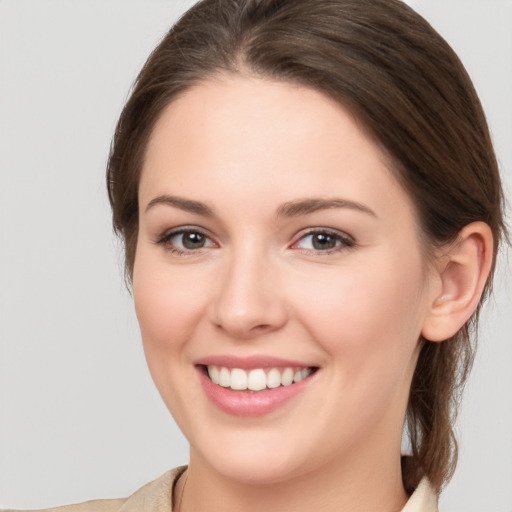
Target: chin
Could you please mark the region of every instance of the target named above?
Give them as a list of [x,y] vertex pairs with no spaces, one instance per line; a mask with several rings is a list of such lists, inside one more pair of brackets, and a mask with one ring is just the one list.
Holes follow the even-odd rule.
[[282,443],[286,436],[280,435],[257,435],[253,433],[241,432],[237,439],[231,439],[229,443],[221,439],[214,443],[210,439],[204,450],[200,451],[191,446],[191,465],[196,457],[200,458],[216,473],[228,479],[254,485],[267,485],[298,477],[308,472],[310,468],[311,454],[304,450],[297,449],[302,446],[288,438],[288,442]]

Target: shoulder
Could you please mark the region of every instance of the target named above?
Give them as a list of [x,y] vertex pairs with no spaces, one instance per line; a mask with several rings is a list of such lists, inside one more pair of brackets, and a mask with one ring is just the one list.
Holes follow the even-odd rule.
[[[172,494],[174,485],[186,467],[179,467],[167,472],[155,480],[145,485],[128,498],[115,499],[95,500],[72,505],[51,508],[38,511],[23,511],[26,512],[136,512],[143,510],[146,512],[172,512]],[[24,512],[22,511],[6,510],[2,509],[0,512]]]
[[7,510],[2,509],[0,512],[118,512],[126,501],[126,499],[106,499],[104,500],[94,500],[72,505],[55,507],[37,511],[24,511],[7,509]]
[[438,497],[427,478],[424,477],[419,484],[402,510],[402,512],[438,512]]

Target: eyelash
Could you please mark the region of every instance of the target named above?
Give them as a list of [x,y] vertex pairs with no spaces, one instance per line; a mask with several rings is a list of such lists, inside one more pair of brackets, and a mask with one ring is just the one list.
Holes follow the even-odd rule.
[[313,228],[315,229],[310,229],[306,232],[302,233],[298,240],[292,244],[292,248],[297,246],[299,242],[303,241],[309,237],[313,237],[316,235],[325,235],[333,239],[337,245],[333,248],[325,250],[315,249],[302,249],[298,248],[296,249],[308,254],[313,254],[321,256],[341,252],[355,247],[356,245],[355,240],[350,236],[344,233],[335,230],[324,228]]
[[[193,234],[201,235],[203,237],[207,240],[211,241],[211,238],[203,231],[194,227],[188,228],[181,228],[165,233],[156,239],[155,243],[164,247],[165,250],[172,254],[179,256],[185,256],[193,254],[198,254],[205,247],[200,247],[196,249],[182,249],[171,243],[172,238],[180,235]],[[214,246],[216,245],[213,241],[211,245],[206,247]]]
[[[314,228],[302,233],[300,237],[290,246],[306,254],[327,255],[350,249],[356,246],[355,240],[351,237],[338,231],[325,228]],[[205,232],[200,229],[193,227],[188,228],[181,228],[165,233],[156,239],[155,243],[162,246],[170,253],[179,256],[196,255],[201,253],[203,249],[210,247],[218,247]],[[198,247],[197,249],[182,249],[171,243],[172,239],[180,235],[186,235],[193,234],[199,235],[212,243],[210,245]],[[316,235],[325,235],[333,239],[336,245],[333,248],[325,250],[315,249],[306,249],[297,247],[300,242],[305,240],[309,237],[313,237]]]

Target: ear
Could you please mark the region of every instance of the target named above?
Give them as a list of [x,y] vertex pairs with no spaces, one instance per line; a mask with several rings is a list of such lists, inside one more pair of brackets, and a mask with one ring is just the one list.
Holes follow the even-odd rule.
[[443,341],[456,334],[459,330],[469,319],[477,307],[493,263],[493,237],[490,227],[482,222],[474,222],[464,227],[459,234],[456,241],[443,249],[437,263],[436,272],[438,283],[434,290],[422,330],[422,334],[425,339],[432,341]]

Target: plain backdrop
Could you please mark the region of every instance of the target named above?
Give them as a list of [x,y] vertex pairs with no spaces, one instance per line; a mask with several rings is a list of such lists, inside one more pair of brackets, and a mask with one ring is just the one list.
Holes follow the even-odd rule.
[[[125,496],[169,468],[187,462],[187,446],[153,386],[145,364],[132,304],[123,282],[119,245],[113,238],[104,184],[104,167],[114,126],[135,75],[162,35],[191,2],[183,0],[0,0],[0,507],[45,507],[97,498]],[[512,277],[503,257],[497,278],[496,299],[485,309],[479,351],[460,417],[460,465],[440,504],[445,512],[512,512]],[[474,80],[488,117],[509,197],[512,187],[512,2],[508,0],[411,0],[411,4],[439,30],[458,52]]]

